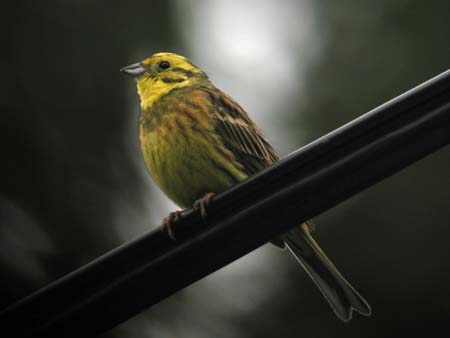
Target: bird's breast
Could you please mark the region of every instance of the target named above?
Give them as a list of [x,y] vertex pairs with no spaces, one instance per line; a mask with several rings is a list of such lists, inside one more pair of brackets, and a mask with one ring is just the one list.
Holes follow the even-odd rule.
[[209,192],[219,193],[247,177],[240,169],[232,152],[224,147],[218,136],[214,131],[212,123],[208,126],[197,124],[187,117],[180,114],[173,113],[162,116],[156,125],[150,126],[141,119],[140,128],[140,140],[143,157],[148,168],[155,181],[167,196],[180,206],[184,208],[190,207],[194,201]]

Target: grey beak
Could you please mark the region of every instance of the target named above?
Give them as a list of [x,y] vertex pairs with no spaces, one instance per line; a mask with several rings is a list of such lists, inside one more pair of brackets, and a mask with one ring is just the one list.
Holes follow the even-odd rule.
[[147,70],[143,64],[139,62],[125,67],[119,70],[123,73],[129,75],[133,77],[137,77],[141,75],[147,71],[145,70]]

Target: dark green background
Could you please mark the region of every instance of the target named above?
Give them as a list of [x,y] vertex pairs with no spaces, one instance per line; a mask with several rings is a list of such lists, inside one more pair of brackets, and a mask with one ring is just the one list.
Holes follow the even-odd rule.
[[[169,50],[185,54],[207,70],[216,84],[238,99],[264,128],[271,141],[285,154],[335,128],[448,68],[450,64],[450,4],[447,0],[345,1],[318,0],[301,2],[311,10],[307,14],[310,30],[298,34],[303,37],[302,51],[296,41],[296,20],[303,20],[306,13],[298,13],[300,2],[278,2],[280,13],[291,12],[285,20],[273,8],[277,2],[251,1],[237,18],[229,1],[214,1],[215,7],[204,1],[30,1],[2,5],[1,33],[2,37],[0,97],[0,308],[5,306],[154,226],[169,207],[151,183],[140,157],[137,135],[138,101],[131,81],[118,72],[119,68],[160,50]],[[267,246],[164,301],[105,335],[111,337],[400,337],[414,335],[448,335],[450,330],[450,250],[447,244],[450,237],[450,154],[447,147],[319,217],[317,238],[344,273],[370,302],[374,312],[371,318],[356,317],[348,326],[339,322],[308,278],[285,253]],[[238,72],[242,78],[216,66],[240,67],[239,58],[230,58],[228,54],[210,49],[228,34],[211,23],[216,17],[230,24],[229,41],[239,38],[233,28],[238,19],[254,26],[253,18],[261,13],[280,30],[277,38],[286,40],[285,49],[262,55],[252,54],[257,65]],[[277,56],[280,52],[298,60],[288,73],[290,88],[273,73],[273,97],[264,94],[267,87],[256,72],[285,60]],[[256,101],[263,105],[278,102],[272,114],[258,115]],[[243,94],[233,82],[250,81],[247,91]],[[205,35],[190,33],[193,17],[197,28],[209,33]],[[260,41],[270,51],[270,42],[248,36],[249,41]],[[195,55],[210,55],[196,60]]]

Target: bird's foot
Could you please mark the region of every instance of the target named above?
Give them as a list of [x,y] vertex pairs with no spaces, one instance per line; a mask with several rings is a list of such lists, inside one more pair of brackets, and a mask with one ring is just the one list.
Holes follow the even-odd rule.
[[193,205],[193,209],[196,210],[200,210],[201,216],[204,223],[206,223],[207,215],[207,209],[210,205],[215,195],[215,194],[211,192],[206,194],[201,198],[195,201]]
[[174,211],[176,212],[171,212],[168,216],[163,219],[162,224],[162,231],[167,233],[169,237],[173,240],[176,240],[174,232],[172,228],[173,222],[177,222],[181,217],[181,211]]

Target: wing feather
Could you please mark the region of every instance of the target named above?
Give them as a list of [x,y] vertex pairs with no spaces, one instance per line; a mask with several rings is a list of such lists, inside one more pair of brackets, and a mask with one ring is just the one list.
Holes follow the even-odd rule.
[[215,122],[215,129],[220,136],[225,146],[233,152],[237,159],[243,166],[245,171],[250,175],[262,170],[279,159],[279,155],[266,139],[261,131],[245,111],[236,102],[216,88],[202,88],[209,96],[213,109],[213,118]]

